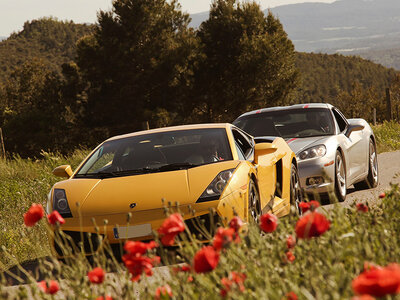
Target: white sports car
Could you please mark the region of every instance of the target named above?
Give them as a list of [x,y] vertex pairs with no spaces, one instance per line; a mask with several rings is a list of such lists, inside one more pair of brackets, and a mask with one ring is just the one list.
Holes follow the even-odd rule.
[[344,201],[347,193],[347,188],[353,185],[357,189],[363,189],[376,187],[378,183],[378,165],[376,149],[376,140],[372,129],[364,119],[346,119],[340,111],[330,104],[318,103],[300,104],[291,106],[266,108],[246,113],[237,118],[233,123],[237,126],[255,137],[266,139],[273,136],[283,137],[297,156],[300,180],[303,191],[309,195],[318,193],[321,197],[333,191],[340,202]]

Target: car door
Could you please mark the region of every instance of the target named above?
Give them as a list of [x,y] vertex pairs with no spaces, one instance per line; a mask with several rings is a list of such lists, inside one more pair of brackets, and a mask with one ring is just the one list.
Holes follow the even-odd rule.
[[341,145],[346,153],[345,157],[346,161],[347,185],[351,185],[352,182],[365,171],[365,163],[366,159],[365,152],[366,154],[365,148],[366,150],[365,142],[363,138],[363,130],[359,131],[355,131],[351,133],[348,137],[344,134],[349,124],[346,119],[341,112],[337,109],[333,107],[332,111],[336,121],[339,128],[339,140],[341,141]]

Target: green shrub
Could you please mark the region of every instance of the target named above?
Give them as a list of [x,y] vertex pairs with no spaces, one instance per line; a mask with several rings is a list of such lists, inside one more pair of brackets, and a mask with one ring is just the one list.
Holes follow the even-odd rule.
[[400,150],[400,123],[393,121],[389,122],[385,121],[384,123],[372,127],[375,134],[377,141],[377,147],[379,153],[391,151]]

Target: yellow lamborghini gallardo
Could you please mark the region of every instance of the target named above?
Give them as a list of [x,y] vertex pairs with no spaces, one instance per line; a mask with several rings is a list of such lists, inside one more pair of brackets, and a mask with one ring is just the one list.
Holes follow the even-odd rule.
[[[181,212],[185,220],[208,215],[211,207],[225,224],[236,214],[246,222],[257,218],[262,213],[271,212],[281,217],[289,213],[291,205],[295,206],[294,211],[298,212],[298,203],[301,199],[296,156],[281,137],[262,137],[255,139],[232,124],[202,124],[162,128],[137,132],[110,138],[95,148],[74,172],[69,165],[57,167],[52,174],[69,178],[55,184],[50,191],[47,208],[48,213],[56,209],[65,220],[62,230],[76,241],[82,237],[82,233],[95,232],[94,221],[98,226],[100,234],[105,236],[110,243],[117,243],[121,240],[147,240],[152,238],[153,231],[158,229],[165,218],[165,207],[169,203]],[[103,226],[104,220],[108,220],[108,227]]]

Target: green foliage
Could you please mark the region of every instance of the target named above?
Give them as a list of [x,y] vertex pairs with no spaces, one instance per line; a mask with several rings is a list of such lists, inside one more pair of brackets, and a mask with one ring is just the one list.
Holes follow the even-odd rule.
[[74,24],[72,21],[59,21],[53,18],[44,18],[24,23],[23,30],[17,33],[13,33],[9,38],[0,43],[0,82],[4,81],[10,73],[14,71],[16,67],[20,66],[33,58],[42,59],[46,62],[47,67],[52,71],[60,73],[62,63],[72,61],[76,55],[76,49],[75,45],[78,39],[87,34],[91,33],[92,29],[91,25]]
[[202,56],[195,71],[195,93],[196,101],[200,104],[199,109],[203,119],[207,121],[231,121],[241,112],[251,109],[284,103],[296,83],[297,73],[294,66],[294,47],[284,31],[278,19],[273,16],[271,12],[265,17],[258,4],[251,2],[240,3],[235,0],[218,0],[213,3],[210,12],[209,19],[202,23],[197,33],[201,43]]
[[378,152],[384,152],[391,151],[400,150],[400,123],[394,121],[386,122],[372,127],[377,140]]
[[[108,246],[93,256],[91,265],[84,256],[79,255],[61,262],[55,259],[38,262],[47,279],[58,280],[63,279],[60,292],[64,298],[73,298],[92,299],[102,295],[108,295],[120,299],[153,299],[157,287],[167,284],[171,287],[174,299],[220,299],[220,291],[223,286],[221,280],[232,272],[245,273],[244,291],[233,288],[227,295],[227,299],[283,299],[288,292],[295,292],[300,299],[350,299],[354,294],[351,285],[352,281],[363,271],[365,262],[383,266],[400,261],[400,218],[398,212],[400,208],[400,192],[398,186],[393,186],[391,191],[387,192],[386,197],[365,213],[358,211],[355,206],[345,207],[337,203],[329,210],[324,212],[331,223],[330,229],[320,237],[304,240],[298,239],[296,246],[291,250],[295,256],[295,260],[291,263],[286,260],[287,247],[286,242],[288,235],[293,235],[297,217],[280,218],[276,232],[265,234],[261,233],[257,225],[250,224],[247,231],[240,234],[241,241],[230,245],[221,251],[218,265],[211,273],[200,274],[180,272],[176,273],[172,271],[173,266],[157,269],[152,277],[143,276],[139,282],[132,282],[126,268],[115,260]],[[192,265],[194,253],[204,245],[196,243],[190,243],[182,236],[175,256],[161,248],[161,255],[169,257],[169,263],[182,262]],[[107,274],[103,283],[98,285],[91,284],[86,276],[89,270],[99,266],[106,270]],[[6,289],[1,282],[0,287],[5,297],[19,298],[18,293],[15,289]],[[34,285],[24,287],[34,294],[43,296]],[[51,273],[57,270],[62,271],[60,277]],[[193,281],[188,280],[189,276],[193,276]],[[30,280],[35,281],[33,275]]]
[[[80,150],[67,158],[59,155],[43,152],[40,160],[23,159],[17,156],[10,160],[4,160],[0,158],[0,209],[1,213],[0,224],[0,245],[5,246],[14,258],[18,261],[23,261],[37,258],[46,255],[50,254],[45,227],[41,225],[31,229],[24,228],[23,213],[27,211],[32,203],[39,203],[46,207],[47,195],[51,187],[58,179],[51,173],[54,168],[63,164],[70,164],[75,168],[88,152]],[[5,257],[0,248],[0,270],[10,266],[12,261]]]

